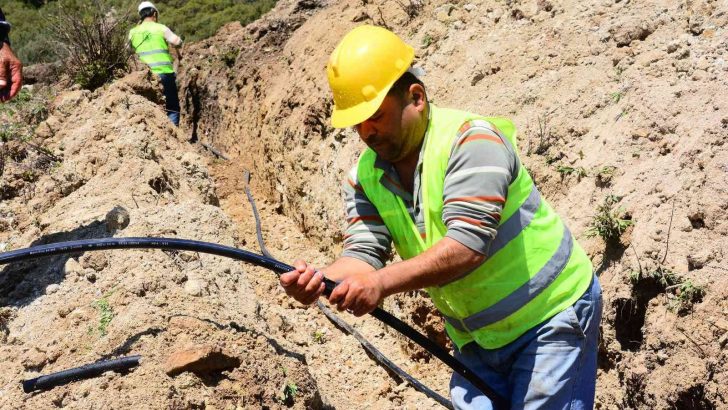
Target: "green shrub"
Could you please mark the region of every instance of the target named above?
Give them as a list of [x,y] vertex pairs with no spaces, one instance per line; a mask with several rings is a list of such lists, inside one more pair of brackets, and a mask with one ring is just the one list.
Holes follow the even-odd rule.
[[614,195],[608,195],[602,204],[597,207],[597,213],[593,216],[589,227],[586,232],[587,237],[591,237],[598,236],[604,239],[607,244],[612,245],[618,244],[621,236],[628,227],[635,223],[626,217],[622,208],[615,209],[614,206],[618,203],[621,198]]
[[223,53],[222,57],[221,57],[226,66],[231,67],[235,64],[236,61],[239,54],[239,49],[231,49]]
[[116,75],[126,71],[131,53],[128,46],[127,33],[132,24],[129,13],[120,14],[107,2],[100,0],[93,0],[89,2],[79,2],[69,0],[58,2],[47,19],[51,39],[59,45],[58,50],[59,57],[64,60],[64,70],[74,82],[86,89],[93,90],[114,79]]

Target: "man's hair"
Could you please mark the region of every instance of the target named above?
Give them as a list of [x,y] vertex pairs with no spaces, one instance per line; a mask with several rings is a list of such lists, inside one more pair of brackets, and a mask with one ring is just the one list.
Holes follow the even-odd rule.
[[139,11],[140,19],[143,20],[148,17],[150,17],[156,14],[157,12],[154,8],[148,7]]
[[407,71],[393,84],[388,93],[388,95],[396,96],[400,98],[400,99],[404,98],[409,89],[412,84],[420,84],[424,89],[424,83],[417,77],[413,74],[411,72]]

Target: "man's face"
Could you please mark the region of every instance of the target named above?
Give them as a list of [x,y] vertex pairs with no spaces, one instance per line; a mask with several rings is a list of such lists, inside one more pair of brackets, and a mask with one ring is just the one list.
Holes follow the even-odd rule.
[[395,163],[403,159],[419,147],[421,140],[417,135],[416,129],[419,118],[419,113],[412,104],[407,103],[408,99],[399,96],[387,95],[378,110],[368,119],[354,127],[363,142],[376,152],[378,156],[390,162]]

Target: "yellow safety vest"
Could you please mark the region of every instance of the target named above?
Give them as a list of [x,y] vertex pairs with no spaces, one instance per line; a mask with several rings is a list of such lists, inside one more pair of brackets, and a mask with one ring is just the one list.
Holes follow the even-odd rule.
[[138,25],[130,30],[129,37],[130,42],[142,62],[148,65],[154,74],[165,74],[174,73],[174,69],[172,63],[172,58],[169,52],[169,48],[164,36],[166,26],[152,21],[147,21]]
[[[554,210],[540,195],[525,167],[521,165],[517,178],[510,184],[496,235],[490,246],[489,254],[483,264],[465,276],[444,285],[426,288],[435,305],[446,319],[446,330],[459,349],[473,340],[486,349],[499,348],[513,341],[530,329],[575,303],[588,288],[592,277],[591,261]],[[503,118],[488,118],[461,111],[439,108],[430,104],[431,116],[426,135],[421,181],[426,233],[425,240],[421,237],[401,198],[390,191],[379,182],[385,171],[374,167],[376,153],[369,148],[361,155],[358,165],[358,178],[366,195],[377,209],[392,237],[396,249],[403,259],[409,259],[425,251],[446,235],[447,229],[442,219],[444,179],[452,146],[461,126],[470,120],[484,120],[495,126],[511,145],[516,153],[516,131],[511,121]]]

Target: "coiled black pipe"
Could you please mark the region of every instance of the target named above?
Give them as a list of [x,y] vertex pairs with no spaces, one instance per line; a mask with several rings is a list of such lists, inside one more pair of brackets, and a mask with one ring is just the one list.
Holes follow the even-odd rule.
[[107,371],[122,371],[130,369],[138,365],[140,360],[141,356],[137,355],[110,360],[101,361],[78,367],[23,381],[22,383],[24,392],[29,393],[35,391],[47,390],[57,386],[63,385],[76,380],[86,379],[100,375]]
[[[206,242],[191,240],[171,238],[151,238],[129,237],[127,238],[103,238],[63,242],[43,245],[6,252],[0,254],[0,265],[25,260],[46,256],[91,251],[114,249],[161,249],[193,251],[217,255],[243,261],[266,268],[278,274],[293,271],[294,267],[265,256],[237,248]],[[394,316],[380,308],[376,308],[370,314],[407,337],[428,351],[467,380],[491,399],[496,409],[509,408],[509,402],[491,388],[470,369],[439,346],[411,327]],[[337,284],[325,278],[325,295],[329,296]]]

